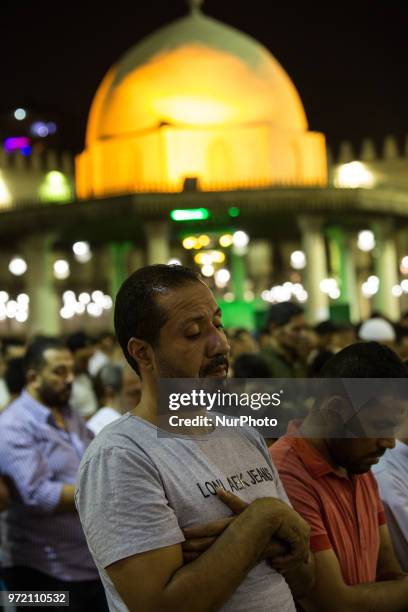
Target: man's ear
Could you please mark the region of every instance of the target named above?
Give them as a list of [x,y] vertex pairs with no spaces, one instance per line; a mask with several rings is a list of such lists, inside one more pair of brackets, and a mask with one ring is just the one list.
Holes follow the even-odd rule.
[[349,412],[350,410],[347,401],[342,396],[336,395],[325,399],[320,408],[320,412],[324,422],[327,437],[345,437],[345,424],[349,417]]
[[26,380],[26,384],[31,384],[35,382],[37,378],[38,374],[37,370],[36,370],[33,368],[29,368],[26,372],[25,377]]
[[270,322],[268,325],[268,330],[271,337],[275,337],[278,329],[277,325],[273,322]]
[[154,364],[154,354],[151,345],[147,342],[138,338],[132,337],[128,342],[127,348],[130,355],[137,363],[140,369],[139,371],[152,369]]

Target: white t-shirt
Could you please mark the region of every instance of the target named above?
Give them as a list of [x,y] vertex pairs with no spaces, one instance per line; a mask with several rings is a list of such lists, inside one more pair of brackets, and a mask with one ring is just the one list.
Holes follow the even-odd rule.
[[96,414],[88,420],[86,424],[89,429],[96,435],[106,426],[121,416],[119,412],[114,409],[110,407],[103,407],[98,410]]
[[[276,470],[272,463],[265,443],[257,431],[247,428],[228,428],[228,434],[218,428],[210,434],[194,437],[164,437],[156,427],[144,420],[128,413],[104,429],[93,441],[84,455],[79,471],[76,503],[89,548],[102,578],[111,612],[124,612],[128,609],[117,592],[105,569],[110,564],[133,555],[183,542],[183,529],[194,525],[206,523],[231,515],[231,510],[216,496],[215,487],[222,486],[250,503],[257,498],[271,496],[289,502]],[[254,567],[223,608],[221,612],[295,612],[294,602],[289,588],[284,578],[264,561]]]
[[7,406],[10,401],[10,394],[6,383],[4,379],[0,377],[0,411],[1,411]]
[[98,349],[93,354],[90,358],[88,364],[88,371],[91,376],[94,377],[96,376],[101,368],[110,362],[109,357],[102,351]]
[[98,405],[91,378],[87,374],[83,373],[75,376],[72,387],[70,405],[79,412],[82,417],[86,419],[92,415],[97,411]]

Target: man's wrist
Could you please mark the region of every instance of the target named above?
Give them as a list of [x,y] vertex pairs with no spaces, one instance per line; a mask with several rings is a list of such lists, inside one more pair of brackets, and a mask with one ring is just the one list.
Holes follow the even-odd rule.
[[271,539],[280,528],[284,520],[285,515],[289,508],[283,501],[273,498],[258,498],[249,506],[256,514],[266,527],[266,531],[268,538],[267,547],[269,544]]

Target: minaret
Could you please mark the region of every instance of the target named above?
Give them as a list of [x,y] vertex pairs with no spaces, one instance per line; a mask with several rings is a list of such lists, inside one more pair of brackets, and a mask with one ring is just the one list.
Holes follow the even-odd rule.
[[194,15],[201,12],[201,7],[203,4],[204,0],[187,0],[190,9],[190,13]]

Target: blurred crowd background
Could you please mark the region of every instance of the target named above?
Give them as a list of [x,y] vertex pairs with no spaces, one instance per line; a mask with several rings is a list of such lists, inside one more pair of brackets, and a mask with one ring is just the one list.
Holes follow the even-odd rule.
[[[229,377],[238,378],[299,378],[318,377],[327,360],[342,349],[358,341],[376,341],[391,347],[404,361],[408,358],[408,311],[402,314],[400,321],[396,324],[377,313],[356,325],[326,320],[314,326],[307,323],[302,307],[292,302],[284,302],[270,306],[266,326],[255,333],[243,327],[225,328],[231,349]],[[120,394],[130,395],[123,403],[127,411],[137,404],[140,388],[137,378],[126,363],[114,333],[107,330],[94,337],[82,330],[60,338],[73,354],[75,365],[75,379],[72,386],[71,405],[90,423],[101,408],[110,408],[118,413],[122,412]],[[29,338],[22,337],[5,337],[1,340],[0,387],[0,411],[4,410],[20,393],[25,385],[24,356]]]

